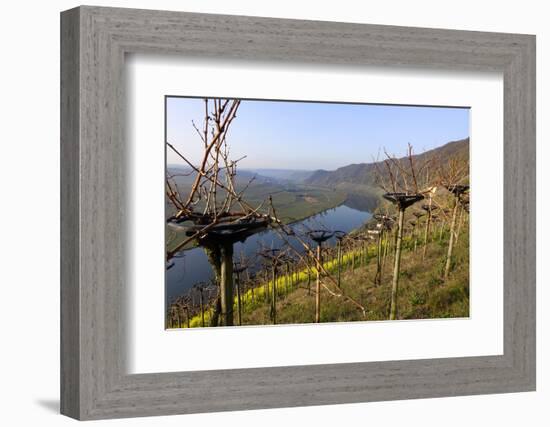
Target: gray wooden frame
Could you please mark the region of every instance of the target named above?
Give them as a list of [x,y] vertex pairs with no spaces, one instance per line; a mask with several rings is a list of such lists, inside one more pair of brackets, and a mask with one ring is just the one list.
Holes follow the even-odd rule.
[[[93,7],[84,6],[61,13],[61,413],[80,419],[93,419],[284,407],[490,393],[529,391],[535,389],[535,36],[506,34],[233,16]],[[125,368],[126,331],[124,299],[127,273],[125,261],[126,239],[123,217],[125,200],[124,59],[127,52],[164,53],[196,57],[236,58],[359,66],[365,64],[424,67],[455,70],[490,70],[504,73],[504,354],[498,356],[454,358],[209,371],[127,375]]]

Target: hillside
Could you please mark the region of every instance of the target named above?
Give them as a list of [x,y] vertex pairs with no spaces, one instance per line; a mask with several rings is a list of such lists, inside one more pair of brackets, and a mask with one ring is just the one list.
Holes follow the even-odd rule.
[[[465,318],[469,316],[469,261],[468,256],[469,238],[464,232],[456,246],[452,278],[444,285],[441,279],[441,272],[445,257],[448,232],[444,239],[432,242],[428,245],[429,249],[426,259],[421,259],[420,250],[414,251],[410,240],[405,240],[405,248],[402,259],[402,277],[399,298],[399,319]],[[376,269],[376,260],[374,254],[365,265],[358,265],[354,268],[348,267],[342,274],[342,287],[348,295],[365,304],[366,318],[362,318],[360,310],[348,302],[344,302],[324,292],[321,299],[321,322],[332,322],[375,320],[379,321],[388,319],[391,284],[391,258],[388,262],[383,278],[385,284],[377,287],[373,282]],[[308,290],[307,279],[296,285],[292,292],[282,294],[277,304],[278,320],[281,324],[301,324],[314,322],[315,304],[314,298]],[[249,304],[243,315],[243,324],[270,324],[269,311],[266,303]]]
[[[461,233],[455,243],[451,275],[446,283],[442,278],[450,234],[448,226],[443,229],[439,227],[433,229],[427,247],[426,256],[422,257],[422,242],[420,237],[413,237],[410,232],[404,239],[401,266],[398,319],[464,318],[469,316],[469,233]],[[345,252],[342,257],[341,288],[346,294],[365,305],[365,317],[354,304],[327,293],[321,295],[321,322],[363,321],[368,320],[387,320],[389,315],[392,273],[394,254],[389,253],[383,257],[382,285],[376,285],[374,281],[376,274],[376,243],[372,243],[364,249]],[[277,295],[276,313],[279,324],[296,324],[313,323],[315,319],[315,275],[296,268],[291,274],[281,274],[276,281]],[[263,325],[272,324],[269,298],[273,291],[269,289],[273,282],[262,280],[260,275],[260,280],[248,285],[242,296],[242,325]],[[325,256],[324,268],[332,274],[336,275],[335,253],[329,251]],[[202,327],[200,311],[196,307],[189,317],[188,327]],[[167,327],[187,327],[180,322],[176,325],[168,320]],[[205,313],[206,325],[210,320],[211,310]],[[468,228],[468,218],[465,218],[464,229]]]
[[[168,164],[166,170],[168,174],[176,177],[177,185],[190,185],[195,181],[196,174],[192,169],[186,166],[180,165]],[[237,174],[235,183],[245,185],[253,178],[255,183],[273,183],[277,181],[275,178],[263,175],[253,170],[239,169]],[[224,170],[220,170],[220,176],[223,181],[224,179]]]
[[261,176],[273,179],[278,181],[285,182],[291,182],[300,183],[309,178],[313,171],[309,170],[280,169],[251,169],[250,172],[255,173]]
[[[323,186],[346,191],[355,194],[363,194],[366,196],[377,196],[380,192],[375,182],[377,166],[376,162],[369,163],[351,164],[337,169],[333,171],[318,170],[313,173],[303,182],[307,184]],[[445,162],[450,158],[456,156],[467,159],[469,154],[469,138],[450,142],[438,148],[413,156],[415,162],[421,162],[431,157],[437,159],[437,162]]]

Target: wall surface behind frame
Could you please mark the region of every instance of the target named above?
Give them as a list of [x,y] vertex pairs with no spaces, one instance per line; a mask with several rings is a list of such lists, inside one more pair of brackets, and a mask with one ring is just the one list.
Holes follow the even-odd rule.
[[[59,395],[59,67],[59,11],[79,5],[77,1],[9,2],[3,6],[2,47],[0,176],[2,204],[0,209],[1,239],[0,260],[2,351],[0,357],[4,369],[1,390],[3,404],[0,419],[4,425],[65,426],[76,422],[58,415]],[[538,218],[543,218],[544,209],[550,209],[549,187],[550,173],[543,165],[550,160],[549,149],[541,143],[550,137],[549,125],[541,119],[550,116],[550,94],[548,88],[550,72],[550,30],[547,25],[544,2],[529,0],[518,2],[465,0],[446,4],[439,1],[415,1],[370,2],[346,0],[332,2],[281,0],[274,2],[260,2],[252,0],[124,1],[98,1],[96,5],[323,20],[537,34],[537,41],[538,191]],[[205,426],[243,426],[315,425],[319,427],[361,423],[390,426],[465,426],[485,423],[502,426],[530,425],[547,426],[550,418],[547,405],[550,400],[550,372],[547,361],[550,339],[547,326],[550,314],[544,304],[548,304],[550,291],[542,286],[550,279],[550,273],[542,267],[550,252],[544,243],[550,226],[539,220],[538,315],[538,392],[532,393],[463,397],[243,412],[109,421],[112,426],[179,426],[183,423]]]

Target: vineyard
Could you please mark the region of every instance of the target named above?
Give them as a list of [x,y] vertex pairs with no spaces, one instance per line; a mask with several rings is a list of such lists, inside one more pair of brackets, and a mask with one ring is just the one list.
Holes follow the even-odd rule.
[[[423,236],[419,231],[426,221],[409,225],[404,238],[400,277],[402,283],[398,300],[399,311],[397,319],[453,318],[469,316],[469,241],[467,213],[459,214],[458,225],[450,274],[446,282],[443,280],[450,237],[450,224],[436,218],[430,231],[426,245]],[[354,299],[365,302],[365,315],[355,306],[328,292],[321,291],[320,322],[388,320],[390,312],[391,290],[391,270],[395,257],[393,237],[389,232],[378,244],[378,222],[372,221],[362,228],[346,237],[324,251],[323,270],[337,280],[340,275],[340,287]],[[279,266],[275,282],[275,300],[273,300],[273,283],[272,274],[268,268],[254,274],[244,271],[235,274],[235,288],[234,309],[237,325],[251,325],[274,324],[272,316],[272,303],[276,304],[277,321],[282,324],[315,323],[316,268],[309,269],[302,263],[288,260]],[[205,327],[210,325],[218,288],[215,284],[201,283],[194,287],[189,294],[171,304],[167,318],[167,328]],[[377,283],[378,249],[381,253],[380,285]]]
[[[248,183],[237,185],[237,160],[231,160],[227,139],[228,129],[235,118],[240,100],[204,99],[204,122],[201,129],[193,123],[204,147],[202,161],[193,163],[167,140],[167,148],[177,154],[190,169],[184,175],[190,185],[183,187],[176,174],[168,174],[166,180],[167,200],[172,206],[167,223],[179,227],[181,238],[167,249],[167,269],[174,257],[185,256],[185,249],[195,245],[203,249],[212,268],[212,278],[194,283],[191,289],[169,302],[166,315],[166,328],[180,328],[355,321],[469,317],[469,204],[468,159],[454,155],[443,159],[433,155],[415,155],[409,144],[405,157],[399,158],[384,151],[384,158],[373,163],[372,175],[378,189],[370,193],[379,194],[372,217],[359,227],[347,232],[325,226],[296,228],[280,215],[278,202],[271,193],[263,201],[247,197],[247,191],[256,177],[251,177]],[[277,234],[277,243],[260,241],[253,256],[234,252],[236,244],[268,229]],[[306,195],[301,198],[308,202],[316,199]]]

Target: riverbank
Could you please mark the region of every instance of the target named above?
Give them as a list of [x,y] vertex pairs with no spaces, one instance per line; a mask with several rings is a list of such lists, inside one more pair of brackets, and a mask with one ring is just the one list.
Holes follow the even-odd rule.
[[[177,297],[187,295],[190,289],[196,284],[202,282],[209,283],[213,275],[212,268],[203,249],[197,247],[181,253],[171,260],[174,264],[166,273],[166,301],[167,307]],[[347,233],[360,227],[372,217],[370,213],[357,210],[347,207],[344,203],[290,225],[299,233],[303,233],[307,229],[313,229],[324,228],[332,230],[341,230]],[[262,247],[272,247],[276,248],[283,247],[286,243],[277,231],[268,229],[250,237],[244,242],[239,242],[234,245],[234,255],[239,258],[243,256],[253,264],[250,272],[255,270],[254,265],[259,267],[258,250]]]
[[[345,203],[348,195],[344,192],[326,188],[309,186],[297,186],[286,190],[277,192],[273,197],[273,201],[278,216],[284,224],[290,225],[302,221],[319,214],[335,208]],[[186,239],[185,231],[185,227],[172,224],[167,224],[165,228],[165,232],[166,252],[172,252],[182,242]],[[183,251],[194,248],[196,244],[190,243],[181,250]]]

